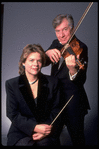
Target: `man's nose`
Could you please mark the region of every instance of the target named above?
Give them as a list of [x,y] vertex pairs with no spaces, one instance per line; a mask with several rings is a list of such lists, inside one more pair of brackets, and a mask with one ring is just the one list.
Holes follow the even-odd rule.
[[64,37],[64,32],[62,31],[61,30],[60,35],[61,38]]

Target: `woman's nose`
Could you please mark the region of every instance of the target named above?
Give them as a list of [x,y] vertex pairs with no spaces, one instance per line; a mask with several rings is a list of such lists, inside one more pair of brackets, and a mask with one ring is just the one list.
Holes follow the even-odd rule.
[[36,65],[38,65],[38,61],[36,59],[33,64]]

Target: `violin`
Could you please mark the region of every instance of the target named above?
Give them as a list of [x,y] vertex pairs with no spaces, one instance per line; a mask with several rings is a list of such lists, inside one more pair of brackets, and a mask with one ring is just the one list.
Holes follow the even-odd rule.
[[81,54],[83,50],[80,46],[79,41],[77,41],[76,37],[74,37],[75,34],[80,25],[88,12],[91,7],[93,3],[94,2],[90,2],[88,6],[82,16],[74,30],[69,40],[68,41],[61,50],[60,53],[61,51],[61,55],[62,55],[64,59],[70,55],[71,54],[75,55],[76,60],[76,64],[80,67],[78,68],[83,70],[84,69],[84,65],[87,63],[85,61],[82,65],[82,63],[78,58],[77,60],[77,55],[80,55]]
[[[82,64],[81,61],[79,59],[77,59],[77,55],[80,55],[82,53],[83,50],[83,48],[81,48],[79,42],[77,40],[76,37],[69,44],[66,44],[67,48],[64,50],[64,47],[61,49],[61,54],[65,60],[65,58],[72,54],[75,55],[76,64],[77,64],[77,66],[79,66],[79,69],[84,69],[84,66],[87,63],[84,61],[84,63]],[[64,51],[64,52],[63,52]]]

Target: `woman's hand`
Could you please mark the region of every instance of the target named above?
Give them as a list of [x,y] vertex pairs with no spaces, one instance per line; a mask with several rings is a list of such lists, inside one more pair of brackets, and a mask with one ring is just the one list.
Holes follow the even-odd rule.
[[44,138],[45,137],[47,136],[45,135],[40,133],[36,133],[32,135],[33,140],[40,140]]
[[52,126],[51,125],[43,124],[39,124],[35,126],[34,131],[35,133],[36,131],[36,133],[32,135],[33,140],[40,140],[44,138],[51,133],[51,130]]
[[35,126],[34,131],[35,132],[40,133],[44,135],[46,135],[50,134],[52,126],[51,125],[43,124],[39,124]]

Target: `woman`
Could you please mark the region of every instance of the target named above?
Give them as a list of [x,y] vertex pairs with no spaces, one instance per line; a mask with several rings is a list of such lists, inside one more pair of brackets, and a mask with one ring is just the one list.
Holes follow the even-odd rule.
[[58,113],[60,109],[59,108],[59,103],[60,93],[58,85],[58,80],[53,77],[45,75],[41,73],[41,69],[45,62],[45,55],[44,51],[40,45],[30,44],[23,49],[23,52],[20,58],[19,65],[19,72],[20,76],[11,79],[6,81],[7,104],[7,116],[11,121],[12,123],[10,129],[8,133],[8,140],[7,145],[10,146],[43,146],[58,145],[59,139],[59,135],[58,131],[60,126],[60,118],[55,122],[53,126],[50,125],[53,120]]

